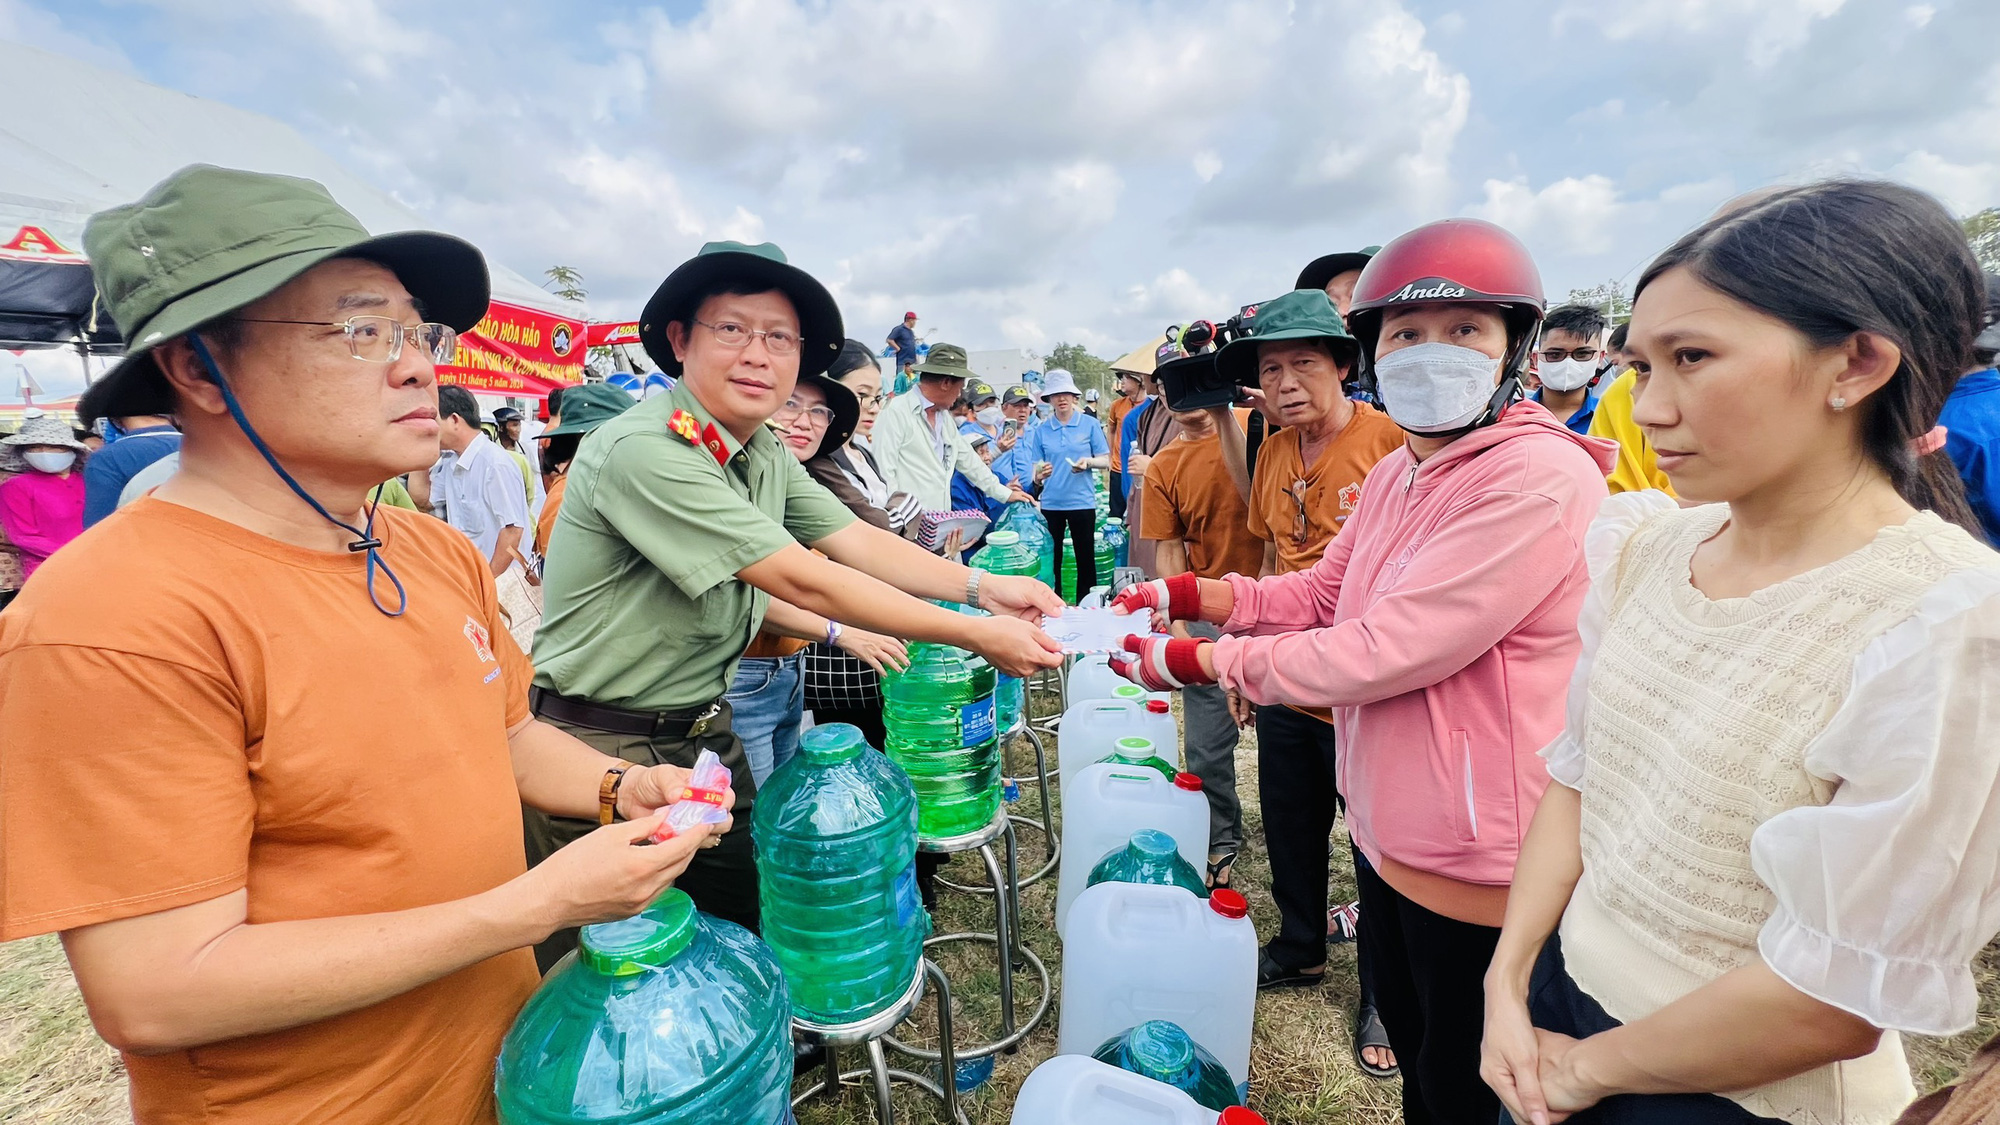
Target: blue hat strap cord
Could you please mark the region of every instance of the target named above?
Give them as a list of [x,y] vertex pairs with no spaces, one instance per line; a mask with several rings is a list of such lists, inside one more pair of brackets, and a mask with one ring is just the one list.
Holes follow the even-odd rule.
[[[232,418],[278,477],[325,520],[357,537],[347,548],[351,552],[366,552],[366,587],[371,602],[384,616],[400,617],[407,610],[407,594],[403,585],[381,554],[382,541],[372,536],[372,524],[381,499],[379,489],[369,507],[365,528],[357,528],[335,517],[288,473],[252,426],[204,341],[196,334],[190,334],[188,338],[195,354],[202,362],[210,379],[215,383]],[[398,601],[397,609],[389,610],[376,593],[376,574],[378,570],[393,585]]]

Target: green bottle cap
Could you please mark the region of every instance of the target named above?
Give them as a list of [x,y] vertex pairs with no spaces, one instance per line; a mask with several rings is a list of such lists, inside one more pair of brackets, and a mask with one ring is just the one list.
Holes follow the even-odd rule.
[[1144,689],[1135,684],[1126,683],[1116,686],[1113,690],[1113,698],[1139,701],[1145,699],[1145,693]]
[[1011,531],[993,531],[987,537],[987,543],[992,546],[1005,547],[1014,545],[1019,542],[1019,533]]
[[800,741],[800,751],[812,762],[824,764],[851,759],[867,748],[865,737],[858,728],[850,724],[834,723],[814,727],[803,735]]
[[1159,859],[1174,855],[1178,849],[1176,841],[1167,833],[1154,829],[1141,829],[1130,836],[1130,845],[1134,850],[1152,858]]
[[615,922],[584,926],[580,938],[580,956],[592,969],[605,976],[634,975],[666,965],[690,945],[696,933],[696,909],[690,897],[680,889],[670,888],[640,914]]
[[1129,736],[1119,739],[1115,744],[1116,752],[1122,757],[1140,759],[1153,756],[1155,749],[1154,741],[1141,737]]

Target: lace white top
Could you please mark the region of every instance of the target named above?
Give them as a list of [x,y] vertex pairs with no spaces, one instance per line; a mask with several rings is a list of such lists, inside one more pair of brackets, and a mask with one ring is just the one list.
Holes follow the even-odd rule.
[[1972,1025],[1978,1000],[1970,962],[2000,926],[2000,554],[1933,515],[1922,512],[1841,560],[1742,598],[1710,600],[1689,581],[1692,553],[1724,525],[1726,505],[1681,510],[1661,492],[1613,495],[1585,540],[1593,587],[1579,621],[1583,649],[1571,685],[1565,734],[1543,751],[1553,779],[1581,791],[1583,875],[1561,924],[1570,975],[1617,1020],[1630,1023],[1757,957],[1799,990],[1890,1031],[1875,1054],[1730,1096],[1753,1112],[1796,1122],[1891,1122],[1914,1095],[1896,1030],[1945,1035]]

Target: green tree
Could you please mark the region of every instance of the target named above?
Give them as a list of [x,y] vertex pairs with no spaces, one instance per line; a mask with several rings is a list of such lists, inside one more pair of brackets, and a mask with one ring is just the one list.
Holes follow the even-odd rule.
[[1570,290],[1565,303],[1590,305],[1606,312],[1612,324],[1620,324],[1630,319],[1632,304],[1630,297],[1625,294],[1622,284],[1613,278],[1590,288]]
[[1079,389],[1086,390],[1097,389],[1101,397],[1108,398],[1112,395],[1112,379],[1108,362],[1089,353],[1082,345],[1060,342],[1044,358],[1044,370],[1060,368],[1068,371],[1074,376]]
[[1963,219],[1962,224],[1971,248],[1982,269],[1991,272],[2000,272],[2000,207],[1990,207]]
[[580,272],[572,266],[556,265],[545,271],[553,294],[568,300],[581,302],[587,298],[587,291],[584,287],[584,279]]

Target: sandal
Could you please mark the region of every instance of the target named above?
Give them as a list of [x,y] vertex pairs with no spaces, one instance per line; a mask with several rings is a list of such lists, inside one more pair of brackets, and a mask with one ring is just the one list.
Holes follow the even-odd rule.
[[1358,940],[1359,902],[1355,901],[1345,905],[1332,907],[1328,910],[1327,921],[1327,941],[1329,945],[1346,944]]
[[1397,1064],[1386,1067],[1375,1066],[1366,1061],[1363,1051],[1370,1047],[1389,1050],[1393,1049],[1376,1009],[1371,1005],[1364,1005],[1358,1008],[1353,1038],[1353,1056],[1358,1067],[1369,1077],[1380,1080],[1392,1079],[1400,1076],[1400,1068]]
[[1272,960],[1267,953],[1260,951],[1258,965],[1257,988],[1261,990],[1289,987],[1307,987],[1320,985],[1324,981],[1325,971],[1323,966],[1316,972],[1287,968]]
[[1231,887],[1232,869],[1238,853],[1231,850],[1209,859],[1207,863],[1206,876],[1206,884],[1210,889]]

